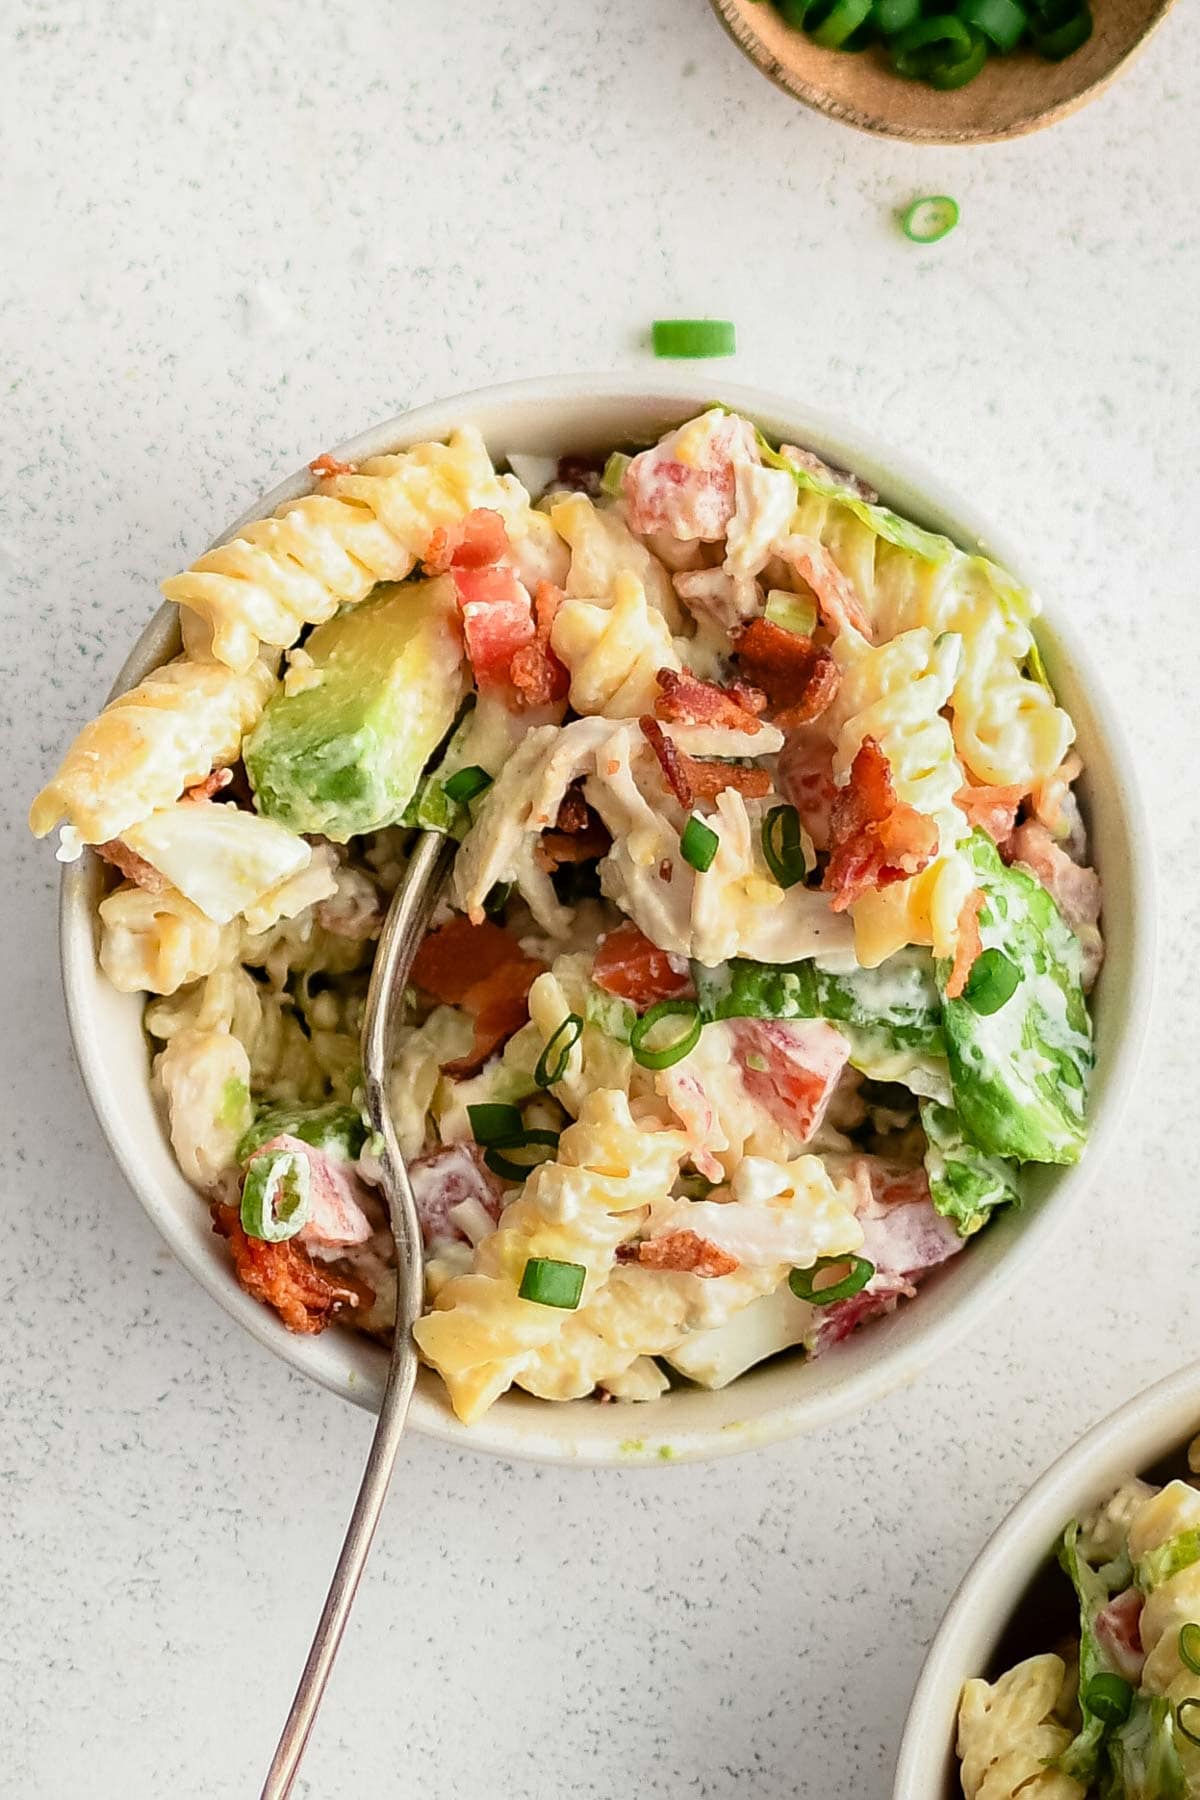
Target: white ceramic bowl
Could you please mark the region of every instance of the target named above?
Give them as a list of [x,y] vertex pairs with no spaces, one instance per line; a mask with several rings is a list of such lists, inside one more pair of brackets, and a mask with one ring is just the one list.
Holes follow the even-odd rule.
[[[509,1456],[594,1463],[664,1462],[733,1453],[849,1417],[947,1352],[1047,1249],[1049,1234],[1079,1198],[1111,1132],[1133,1071],[1149,1000],[1153,935],[1150,869],[1125,748],[1083,653],[1051,616],[1038,631],[1047,666],[1075,722],[1087,773],[1083,787],[1105,891],[1107,961],[1094,996],[1097,1042],[1091,1142],[1082,1168],[1037,1171],[1026,1207],[999,1220],[979,1242],[928,1281],[918,1298],[809,1367],[799,1359],[773,1363],[718,1393],[679,1389],[648,1405],[546,1404],[514,1391],[469,1432],[455,1420],[434,1377],[424,1374],[414,1402],[412,1424],[432,1436]],[[478,425],[494,454],[598,452],[627,440],[648,439],[710,403],[714,390],[776,438],[799,443],[862,475],[898,510],[970,547],[979,546],[1029,582],[1016,552],[910,459],[798,403],[704,379],[560,378],[503,385],[419,408],[335,448],[335,454],[354,461],[442,436],[464,421]],[[140,1000],[111,990],[97,963],[95,907],[101,875],[95,858],[86,858],[63,873],[61,943],[67,1004],[77,1055],[98,1119],[130,1184],[180,1260],[247,1330],[301,1371],[369,1409],[378,1405],[386,1361],[381,1348],[347,1331],[300,1338],[239,1289],[206,1212],[178,1170],[150,1093]],[[121,672],[114,692],[132,685],[179,646],[173,607],[164,607],[149,624]],[[259,500],[229,533],[309,489],[306,469]]]
[[[892,1800],[962,1800],[954,1749],[958,1700],[965,1680],[988,1672],[991,1660],[1027,1589],[1043,1569],[1055,1540],[1069,1521],[1109,1497],[1126,1478],[1145,1473],[1183,1449],[1200,1428],[1200,1365],[1197,1361],[1136,1396],[1087,1433],[1043,1475],[1001,1524],[958,1588],[929,1651],[915,1691],[899,1753]],[[1031,1643],[1023,1655],[1053,1646]]]

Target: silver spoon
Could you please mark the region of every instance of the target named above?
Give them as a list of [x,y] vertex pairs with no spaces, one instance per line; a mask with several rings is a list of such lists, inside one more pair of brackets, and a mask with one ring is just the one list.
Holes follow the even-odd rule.
[[420,1226],[404,1160],[396,1140],[385,1084],[396,1029],[401,1019],[408,973],[434,904],[448,876],[457,844],[439,833],[424,832],[418,840],[383,926],[369,986],[361,1038],[367,1113],[372,1127],[382,1140],[383,1185],[396,1252],[397,1296],[395,1330],[386,1384],[367,1463],[341,1551],[297,1689],[261,1794],[261,1800],[285,1800],[291,1791],[338,1650],[387,1493],[413,1391],[418,1365],[412,1334],[423,1300],[423,1259]]

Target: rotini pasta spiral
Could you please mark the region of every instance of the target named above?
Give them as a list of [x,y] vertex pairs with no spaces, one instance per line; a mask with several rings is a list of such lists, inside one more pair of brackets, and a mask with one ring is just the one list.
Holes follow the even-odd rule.
[[176,1032],[156,1062],[155,1073],[166,1099],[172,1145],[184,1175],[201,1189],[211,1189],[227,1171],[236,1168],[236,1146],[251,1122],[250,1063],[243,1045],[227,1031],[187,1028]]
[[571,548],[570,565],[565,584],[567,597],[612,602],[617,575],[629,572],[643,584],[649,605],[663,616],[671,633],[681,630],[685,621],[669,574],[657,557],[631,532],[619,505],[597,509],[586,495],[575,493],[556,497],[550,509],[550,521],[559,537]]
[[1071,1741],[1071,1731],[1051,1717],[1061,1697],[1066,1672],[1062,1660],[1056,1655],[1040,1655],[1018,1664],[992,1684],[977,1678],[966,1682],[959,1708],[958,1739],[963,1795],[972,1800],[1084,1800],[1084,1787],[1072,1778],[1044,1765],[1062,1752]]
[[118,991],[170,995],[235,960],[240,933],[238,924],[218,925],[171,887],[154,894],[132,883],[123,883],[104,898],[99,905],[100,931],[99,961],[107,977]]
[[[1183,1661],[1178,1643],[1182,1626],[1200,1623],[1200,1492],[1181,1480],[1173,1480],[1145,1502],[1132,1517],[1127,1544],[1145,1598],[1140,1621],[1141,1644],[1146,1653],[1141,1682],[1147,1693],[1164,1696],[1173,1710],[1191,1699],[1200,1703],[1200,1678]],[[1188,1794],[1200,1791],[1200,1750],[1183,1731],[1174,1733],[1175,1746],[1189,1784]],[[1189,1727],[1195,1729],[1195,1713],[1190,1710]]]
[[552,647],[571,675],[570,704],[580,714],[630,719],[652,711],[658,691],[655,675],[659,669],[680,670],[681,664],[663,615],[648,604],[645,587],[636,575],[622,570],[614,577],[611,607],[575,598],[564,601],[557,612],[551,635]]

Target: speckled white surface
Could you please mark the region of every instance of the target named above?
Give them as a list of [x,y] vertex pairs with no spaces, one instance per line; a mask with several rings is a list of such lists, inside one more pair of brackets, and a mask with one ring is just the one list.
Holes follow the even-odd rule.
[[[951,1589],[988,1530],[1048,1458],[1118,1400],[1194,1353],[1197,1021],[1195,547],[1198,56],[1181,6],[1134,70],[1090,111],[1013,147],[919,152],[858,137],[797,109],[742,61],[699,0],[515,1],[490,9],[334,0],[141,4],[141,0],[10,0],[0,11],[0,560],[7,874],[3,897],[6,1070],[3,1435],[0,1439],[0,1790],[16,1797],[256,1794],[323,1591],[369,1436],[369,1422],[254,1348],[168,1258],[109,1161],[73,1070],[57,984],[54,861],[21,836],[23,805],[70,730],[100,699],[166,574],[301,458],[415,399],[546,369],[639,368],[652,316],[705,310],[739,322],[738,379],[802,392],[918,449],[1028,543],[1047,590],[1091,631],[1138,750],[1163,877],[1162,994],[1123,1149],[1099,1174],[1086,1225],[951,1363],[849,1427],[743,1460],[645,1475],[506,1467],[413,1442],[404,1457],[369,1578],[297,1792],[310,1796],[418,1794],[432,1800],[650,1800],[859,1800],[884,1793],[917,1665]],[[921,252],[896,234],[892,210],[922,190],[956,193],[964,223],[940,248]]]

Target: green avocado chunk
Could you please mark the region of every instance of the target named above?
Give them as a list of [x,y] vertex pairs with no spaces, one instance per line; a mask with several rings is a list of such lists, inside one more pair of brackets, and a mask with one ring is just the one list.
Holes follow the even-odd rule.
[[452,726],[467,685],[453,581],[446,576],[433,581],[380,585],[369,599],[313,630],[303,647],[314,666],[312,682],[289,694],[280,691],[268,704],[242,752],[259,812],[300,833],[321,834],[338,843],[398,821],[416,790],[426,762]]

